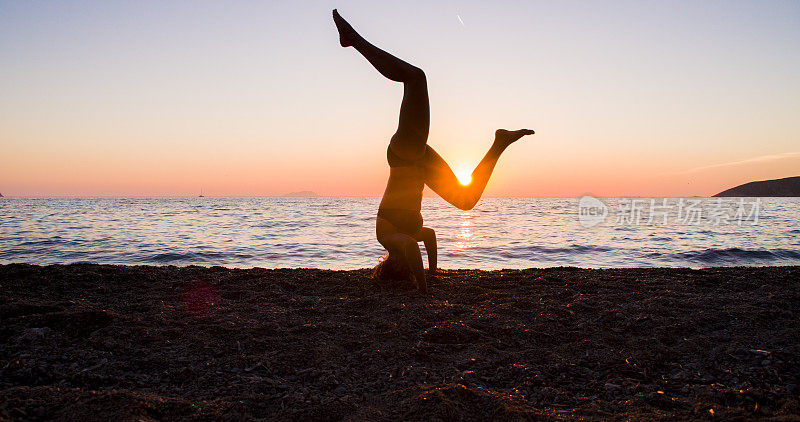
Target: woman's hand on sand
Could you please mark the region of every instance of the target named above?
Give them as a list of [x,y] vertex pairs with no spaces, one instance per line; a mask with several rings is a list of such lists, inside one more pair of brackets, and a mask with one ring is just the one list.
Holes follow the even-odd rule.
[[531,135],[535,133],[533,130],[527,129],[522,129],[514,131],[511,131],[503,129],[498,129],[495,133],[495,144],[505,148],[512,143],[518,140],[522,137],[527,135]]

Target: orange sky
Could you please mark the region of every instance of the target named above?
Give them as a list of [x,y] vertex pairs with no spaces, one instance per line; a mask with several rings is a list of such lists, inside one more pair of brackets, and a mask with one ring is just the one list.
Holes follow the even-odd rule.
[[322,195],[380,196],[388,173],[384,149],[395,127],[402,87],[381,77],[354,50],[339,48],[329,9],[336,6],[368,39],[427,71],[431,101],[431,133],[429,141],[457,170],[469,171],[483,155],[496,128],[534,128],[538,133],[512,146],[502,158],[485,194],[493,196],[671,196],[710,195],[744,182],[800,175],[800,80],[800,6],[793,2],[750,2],[645,4],[627,2],[595,4],[477,3],[390,3],[314,1],[222,4],[209,2],[113,4],[66,2],[55,5],[23,2],[3,5],[0,15],[0,192],[7,196],[180,196],[204,193],[208,196],[263,196],[310,189]]

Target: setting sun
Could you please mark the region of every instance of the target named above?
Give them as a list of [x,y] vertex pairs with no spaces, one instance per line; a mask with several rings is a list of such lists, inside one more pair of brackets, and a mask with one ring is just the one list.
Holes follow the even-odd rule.
[[454,170],[454,172],[457,178],[462,185],[468,185],[472,180],[471,172],[469,169],[465,168],[462,168]]

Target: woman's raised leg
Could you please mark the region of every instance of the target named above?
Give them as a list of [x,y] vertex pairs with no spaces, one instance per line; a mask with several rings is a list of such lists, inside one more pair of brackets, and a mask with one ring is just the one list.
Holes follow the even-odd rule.
[[422,156],[425,151],[429,129],[429,103],[426,78],[424,72],[419,68],[410,64],[371,44],[353,29],[351,25],[340,16],[334,8],[333,18],[340,36],[340,44],[344,47],[352,46],[374,66],[382,75],[391,80],[404,83],[404,94],[401,106],[398,128],[391,142],[392,151],[403,159],[414,159]]
[[500,129],[495,132],[495,140],[492,146],[472,173],[472,181],[466,185],[461,184],[445,160],[432,148],[428,146],[425,158],[426,170],[426,184],[435,192],[449,203],[463,210],[468,210],[474,207],[481,197],[496,164],[500,156],[510,144],[518,140],[523,136],[534,134],[533,130],[525,129],[510,131]]

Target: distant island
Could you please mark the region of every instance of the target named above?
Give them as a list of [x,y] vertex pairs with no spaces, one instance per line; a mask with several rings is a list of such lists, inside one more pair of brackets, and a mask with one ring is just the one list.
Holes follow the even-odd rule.
[[795,197],[800,196],[800,176],[779,179],[762,181],[749,182],[724,191],[713,196],[715,197]]
[[283,195],[281,196],[290,197],[315,197],[319,196],[318,194],[312,191],[299,191],[297,192],[290,192]]

